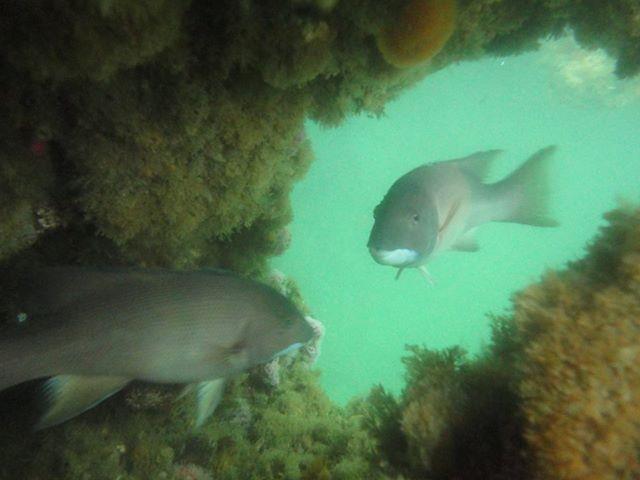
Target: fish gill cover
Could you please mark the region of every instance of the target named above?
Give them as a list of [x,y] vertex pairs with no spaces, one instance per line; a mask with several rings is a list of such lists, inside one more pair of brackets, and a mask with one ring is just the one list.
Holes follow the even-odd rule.
[[[640,11],[635,0],[617,2],[579,1],[459,0],[453,32],[439,52],[418,57],[407,67],[397,68],[378,48],[384,31],[400,32],[408,1],[342,0],[195,1],[41,0],[30,2],[4,1],[0,32],[0,261],[10,263],[128,264],[182,268],[221,266],[256,275],[266,273],[266,258],[287,247],[286,225],[292,216],[288,196],[294,182],[304,175],[313,156],[302,123],[308,117],[332,127],[353,113],[383,114],[385,103],[429,73],[461,60],[516,53],[536,47],[539,40],[571,28],[581,45],[602,47],[616,59],[620,77],[635,75],[640,68]],[[229,420],[208,425],[209,434],[188,434],[180,409],[166,409],[176,395],[159,390],[132,391],[69,424],[35,437],[26,436],[14,416],[2,432],[2,478],[191,478],[211,472],[219,478],[369,478],[404,475],[448,475],[448,461],[438,460],[415,442],[429,435],[428,445],[438,445],[438,430],[447,428],[447,414],[436,419],[440,426],[419,423],[434,418],[420,406],[430,403],[411,382],[400,404],[384,396],[369,404],[403,415],[385,428],[402,440],[392,453],[358,422],[368,416],[357,406],[344,410],[332,405],[317,386],[315,376],[294,363],[276,393],[266,394],[247,376],[227,396]],[[550,450],[548,438],[565,440],[567,430],[554,434],[534,397],[516,409],[529,422],[524,437],[548,476],[564,474],[562,459],[574,459],[589,446],[579,442],[570,450]],[[407,366],[412,383],[422,362],[438,361],[454,372],[495,371],[479,361],[468,368],[460,350],[430,355],[417,348]],[[429,394],[434,398],[461,398],[433,410],[464,408],[472,403],[479,412],[485,401],[469,401],[474,392],[454,374],[447,392]],[[637,245],[637,218],[635,214],[613,225],[629,245]],[[588,397],[569,426],[585,427],[597,398]],[[513,399],[545,379],[527,372]],[[621,246],[605,237],[598,243],[616,259]],[[613,475],[601,456],[593,455],[605,478]],[[531,341],[542,351],[554,341],[543,336]],[[499,449],[480,453],[489,465]],[[614,458],[625,460],[629,450],[616,450]],[[529,368],[534,369],[539,358],[532,349]],[[415,37],[397,34],[394,39],[415,42]],[[583,277],[600,277],[599,269],[591,269]],[[542,311],[548,303],[542,291],[538,308]],[[510,367],[500,378],[515,376]],[[502,366],[499,355],[488,362]],[[563,326],[576,317],[567,313]],[[597,379],[602,372],[584,371]],[[540,402],[559,401],[545,395]],[[459,453],[459,442],[448,442]]]

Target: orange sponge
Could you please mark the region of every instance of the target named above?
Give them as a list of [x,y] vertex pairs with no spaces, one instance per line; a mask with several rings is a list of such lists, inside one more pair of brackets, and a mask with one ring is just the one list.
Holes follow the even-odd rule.
[[377,44],[380,51],[387,62],[397,67],[408,67],[421,63],[431,58],[440,51],[450,37],[454,29],[456,14],[456,5],[454,0],[411,0],[406,6],[396,21],[381,32],[377,38]]

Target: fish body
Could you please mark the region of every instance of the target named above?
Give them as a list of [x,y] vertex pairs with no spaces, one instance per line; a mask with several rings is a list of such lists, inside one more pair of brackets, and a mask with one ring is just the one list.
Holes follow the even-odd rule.
[[548,191],[546,173],[548,161],[556,147],[547,147],[537,152],[508,177],[494,184],[483,183],[491,161],[502,151],[496,150],[478,152],[464,158],[423,165],[400,177],[391,187],[381,202],[374,210],[374,222],[367,247],[376,262],[401,269],[414,267],[421,268],[434,257],[448,250],[477,251],[477,244],[472,235],[475,228],[489,222],[512,222],[540,226],[553,226],[557,224],[547,213],[547,197]]
[[[214,271],[181,272],[126,269],[99,270],[79,267],[56,267],[42,270],[30,275],[30,293],[25,296],[21,315],[27,320],[13,331],[0,337],[0,390],[25,381],[42,377],[55,377],[47,386],[57,396],[60,389],[84,390],[85,400],[87,392],[100,392],[100,379],[104,380],[105,397],[134,379],[162,383],[191,383],[225,379],[256,365],[267,362],[282,352],[305,343],[313,337],[313,330],[295,306],[285,297],[267,286],[226,272]],[[44,425],[59,423],[60,417]],[[94,403],[104,397],[91,399]]]

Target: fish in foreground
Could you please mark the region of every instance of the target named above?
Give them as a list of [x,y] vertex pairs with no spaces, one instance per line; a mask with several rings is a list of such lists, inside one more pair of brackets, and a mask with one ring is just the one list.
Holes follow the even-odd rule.
[[479,248],[473,234],[476,227],[489,222],[511,222],[544,227],[556,226],[557,222],[548,216],[547,199],[548,194],[547,165],[556,147],[550,146],[538,151],[508,177],[492,185],[483,182],[491,163],[501,150],[482,151],[463,158],[429,164],[418,167],[399,178],[391,187],[374,211],[374,223],[368,242],[369,251],[376,262],[398,268],[397,279],[404,268],[418,268],[430,282],[431,279],[424,264],[445,250],[475,251]]
[[20,325],[0,337],[0,390],[35,378],[50,377],[43,386],[47,409],[35,427],[39,429],[52,426],[78,415],[121,389],[132,380],[166,383],[196,383],[198,405],[196,426],[200,426],[213,411],[221,398],[225,379],[297,348],[312,339],[314,332],[297,308],[284,296],[263,284],[222,271],[204,271],[183,272],[159,270],[112,269],[106,270],[78,267],[53,267],[32,272],[25,283],[29,292],[23,296],[19,317]]

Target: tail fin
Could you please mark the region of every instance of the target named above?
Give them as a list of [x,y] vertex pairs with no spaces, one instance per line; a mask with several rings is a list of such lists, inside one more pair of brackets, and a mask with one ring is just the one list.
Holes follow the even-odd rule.
[[520,167],[505,179],[493,185],[492,188],[501,201],[506,203],[508,207],[504,209],[505,213],[504,217],[495,221],[511,222],[544,227],[558,226],[558,222],[549,216],[548,205],[549,188],[548,181],[548,165],[552,155],[556,151],[556,146],[549,146],[536,152]]

